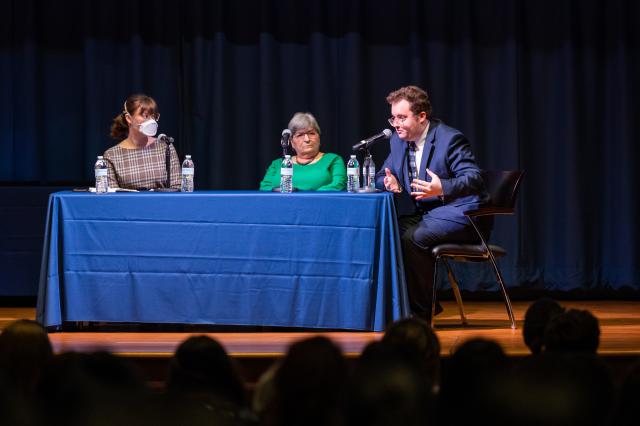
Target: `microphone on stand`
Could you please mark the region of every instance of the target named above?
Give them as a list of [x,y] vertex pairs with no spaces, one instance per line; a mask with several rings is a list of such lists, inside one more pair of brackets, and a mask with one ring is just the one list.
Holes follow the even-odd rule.
[[157,136],[157,141],[164,142],[166,145],[165,151],[166,173],[166,182],[164,188],[158,188],[154,191],[163,192],[177,192],[180,190],[176,188],[171,188],[171,162],[170,145],[174,142],[174,138],[170,137],[165,134],[161,134]]
[[393,133],[388,129],[383,129],[381,132],[368,138],[361,141],[357,144],[352,147],[352,151],[356,151],[367,148],[375,142],[381,139],[389,139]]
[[281,141],[280,141],[283,151],[283,156],[286,155],[288,147],[290,146],[291,132],[288,128],[287,128],[282,131],[281,137]]
[[174,138],[171,137],[166,135],[167,134],[160,134],[157,139],[159,141],[164,142],[167,144],[171,144],[174,142]]

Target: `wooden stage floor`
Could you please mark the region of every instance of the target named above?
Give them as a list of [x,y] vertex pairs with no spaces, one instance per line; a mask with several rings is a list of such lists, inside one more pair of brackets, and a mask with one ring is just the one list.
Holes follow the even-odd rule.
[[[55,352],[104,350],[126,357],[169,358],[179,343],[194,334],[207,334],[221,342],[231,356],[242,359],[259,358],[277,358],[282,356],[292,342],[312,336],[325,335],[335,341],[348,357],[357,357],[368,343],[381,337],[381,333],[370,332],[300,331],[239,331],[212,332],[208,331],[182,332],[150,331],[142,332],[123,329],[116,331],[91,331],[58,332],[49,334]],[[471,301],[464,304],[469,324],[465,327],[461,326],[457,308],[454,301],[443,303],[445,311],[436,318],[436,331],[441,343],[443,357],[447,357],[459,345],[466,340],[477,337],[492,339],[500,343],[509,356],[523,356],[529,354],[522,338],[522,323],[525,311],[530,302],[514,302],[514,313],[518,322],[518,329],[510,330],[503,302]],[[640,301],[596,301],[580,302],[560,302],[564,307],[590,310],[599,319],[601,330],[600,354],[609,357],[614,356],[634,357],[640,355]],[[35,308],[0,308],[0,330],[13,320],[20,318],[35,319]]]

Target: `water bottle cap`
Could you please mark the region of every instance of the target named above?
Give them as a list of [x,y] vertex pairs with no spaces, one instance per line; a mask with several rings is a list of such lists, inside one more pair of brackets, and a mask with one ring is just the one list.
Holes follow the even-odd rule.
[[103,159],[103,156],[99,155],[101,156],[97,156],[97,159]]
[[356,156],[357,155],[354,154],[350,155],[350,158],[356,158]]
[[185,159],[191,159],[191,155],[185,155]]
[[290,155],[285,155],[285,158],[288,159],[292,156]]

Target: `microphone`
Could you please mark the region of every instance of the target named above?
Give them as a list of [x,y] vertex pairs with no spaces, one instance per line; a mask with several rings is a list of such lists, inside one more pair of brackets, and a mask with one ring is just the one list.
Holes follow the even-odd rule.
[[157,138],[158,141],[164,142],[167,144],[171,144],[175,141],[174,140],[172,137],[168,136],[165,134],[160,134]]
[[357,151],[362,149],[367,148],[374,142],[381,139],[389,139],[393,133],[388,129],[383,129],[381,132],[366,139],[361,141],[357,144],[352,147],[353,151]]
[[288,147],[290,142],[291,135],[291,131],[287,128],[282,131],[281,142],[281,146],[284,148]]

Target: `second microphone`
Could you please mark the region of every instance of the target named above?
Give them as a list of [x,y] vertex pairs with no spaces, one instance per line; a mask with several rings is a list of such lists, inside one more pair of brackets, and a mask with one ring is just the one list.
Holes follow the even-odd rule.
[[356,151],[367,148],[372,144],[377,141],[381,139],[389,139],[393,133],[388,129],[383,129],[381,132],[368,138],[361,141],[357,144],[352,147],[353,151]]

